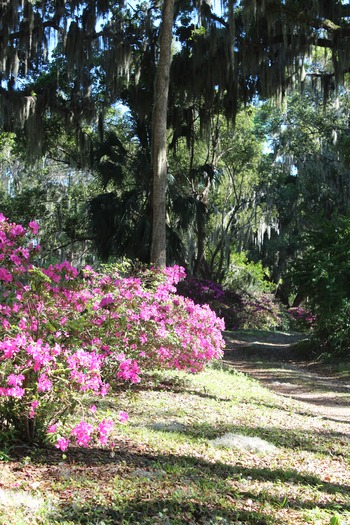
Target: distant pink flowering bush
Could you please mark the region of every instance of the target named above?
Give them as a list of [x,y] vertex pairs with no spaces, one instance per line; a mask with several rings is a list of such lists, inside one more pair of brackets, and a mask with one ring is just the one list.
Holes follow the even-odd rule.
[[[106,395],[113,381],[121,380],[135,383],[140,381],[145,370],[157,368],[172,368],[198,372],[211,359],[221,357],[224,344],[221,333],[224,328],[223,322],[206,306],[200,306],[176,294],[175,286],[184,275],[183,269],[179,267],[151,270],[138,277],[120,277],[116,271],[100,275],[87,266],[81,274],[67,262],[38,269],[33,264],[38,247],[29,241],[38,231],[37,223],[31,221],[28,230],[10,222],[0,213],[0,407],[1,411],[0,424],[17,429],[29,441],[46,436],[54,437],[57,447],[64,451],[72,441],[85,448],[96,438],[105,446],[113,429],[113,422],[105,419],[93,425],[82,421],[73,428],[69,436],[60,434],[60,420],[82,405],[83,397]],[[127,421],[127,413],[120,412],[119,422]]]
[[192,276],[181,281],[177,287],[178,293],[193,300],[197,304],[203,305],[206,304],[219,316],[224,318],[227,330],[248,329],[275,329],[282,325],[283,315],[282,305],[276,299],[272,293],[262,292],[255,289],[249,293],[240,289],[234,289],[230,283],[224,287],[217,283]]
[[302,331],[309,330],[313,328],[316,322],[316,317],[311,311],[299,306],[300,307],[292,307],[287,310],[289,314],[294,321],[295,329]]

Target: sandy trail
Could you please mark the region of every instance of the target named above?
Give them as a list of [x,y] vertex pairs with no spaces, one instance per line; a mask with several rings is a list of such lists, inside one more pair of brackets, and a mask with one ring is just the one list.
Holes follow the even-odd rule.
[[297,358],[293,345],[300,339],[299,335],[276,332],[266,332],[262,331],[254,333],[227,333],[225,337],[227,345],[223,361],[238,370],[249,375],[280,395],[290,397],[302,403],[307,411],[331,420],[350,423],[350,379],[341,379],[331,372],[324,369],[320,370],[314,363],[303,361]]

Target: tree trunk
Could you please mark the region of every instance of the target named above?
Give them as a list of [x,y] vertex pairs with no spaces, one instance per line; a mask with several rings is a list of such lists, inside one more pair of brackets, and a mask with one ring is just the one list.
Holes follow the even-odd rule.
[[166,266],[166,199],[167,177],[167,115],[168,97],[170,78],[170,71],[172,56],[172,32],[174,13],[174,0],[164,0],[160,33],[160,50],[159,61],[155,81],[155,87],[152,130],[152,151],[153,173],[153,222],[151,252],[151,262],[157,266]]

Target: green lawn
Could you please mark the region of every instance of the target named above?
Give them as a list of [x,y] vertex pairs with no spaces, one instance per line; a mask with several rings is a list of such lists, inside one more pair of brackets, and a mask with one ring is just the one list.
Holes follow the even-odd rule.
[[[333,516],[338,515],[342,524],[350,524],[350,451],[348,426],[334,418],[315,417],[294,401],[277,396],[245,376],[216,363],[200,375],[174,374],[160,375],[127,392],[121,392],[104,400],[94,400],[110,417],[122,410],[129,412],[129,423],[118,426],[114,439],[114,449],[70,449],[64,454],[53,448],[40,449],[4,448],[0,468],[0,525],[41,525],[190,524],[304,525],[308,524],[329,525]],[[219,446],[215,440],[226,435],[226,447]],[[252,440],[242,445],[245,435],[265,441]]]

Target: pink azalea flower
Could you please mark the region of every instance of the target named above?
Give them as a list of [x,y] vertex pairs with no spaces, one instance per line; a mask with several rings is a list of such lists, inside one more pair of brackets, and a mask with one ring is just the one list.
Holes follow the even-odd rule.
[[13,374],[10,374],[7,379],[7,382],[9,386],[21,386],[25,377],[25,376],[21,374],[17,375]]
[[68,447],[70,442],[71,441],[67,438],[62,437],[58,439],[56,445],[54,446],[62,451],[65,451]]
[[29,417],[31,419],[35,417],[35,410],[39,404],[39,402],[38,400],[34,400],[31,404],[30,406]]
[[12,228],[11,229],[11,234],[14,236],[20,236],[24,234],[25,232],[24,228],[22,226],[18,224],[14,224]]
[[38,382],[38,392],[50,391],[52,388],[52,382],[47,378],[46,374],[43,374],[39,377]]
[[7,395],[11,397],[15,397],[20,399],[24,396],[25,392],[25,390],[24,389],[17,386],[8,389],[8,391]]
[[8,283],[12,281],[13,279],[12,275],[6,268],[0,267],[0,280],[5,281],[3,282]]
[[115,423],[111,420],[104,420],[98,425],[97,429],[100,435],[99,440],[101,444],[106,445],[108,440],[108,437],[113,429]]
[[103,298],[102,299],[99,304],[100,308],[107,308],[115,302],[114,298],[110,295],[107,296]]
[[87,447],[91,439],[91,435],[93,431],[93,426],[89,424],[82,421],[74,427],[71,431],[71,433],[76,439],[78,445],[81,446]]
[[125,423],[129,418],[128,414],[124,411],[120,411],[119,414],[119,419],[121,423]]
[[29,227],[32,231],[35,236],[37,234],[39,230],[39,226],[37,222],[33,221],[30,221],[28,225]]
[[57,430],[58,425],[56,424],[52,424],[54,425],[49,426],[47,430],[47,433],[55,433]]

